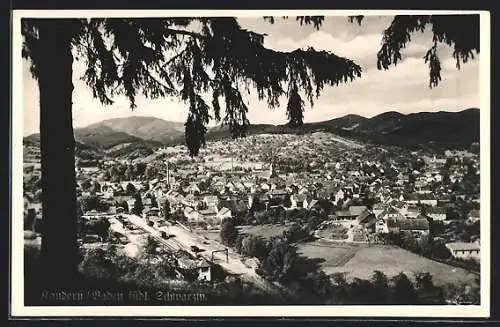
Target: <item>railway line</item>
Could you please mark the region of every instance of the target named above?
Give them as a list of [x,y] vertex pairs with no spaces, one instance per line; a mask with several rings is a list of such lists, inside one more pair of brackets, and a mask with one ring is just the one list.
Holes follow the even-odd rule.
[[[178,226],[169,225],[169,231],[175,236],[165,239],[161,237],[160,231],[148,225],[142,218],[132,215],[126,215],[127,220],[143,231],[147,233],[156,239],[169,250],[173,251],[177,251],[181,249],[189,253],[194,256],[200,256],[212,263],[218,264],[230,274],[239,276],[243,280],[256,286],[265,292],[271,294],[285,298],[289,298],[293,296],[290,291],[281,285],[269,282],[258,275],[253,268],[246,266],[242,261],[240,255],[229,249],[228,252],[228,261],[222,260],[212,261],[211,255],[213,251],[219,251],[226,248],[217,242],[213,241],[207,242],[200,236],[187,231]],[[191,250],[192,244],[206,251],[196,253]]]

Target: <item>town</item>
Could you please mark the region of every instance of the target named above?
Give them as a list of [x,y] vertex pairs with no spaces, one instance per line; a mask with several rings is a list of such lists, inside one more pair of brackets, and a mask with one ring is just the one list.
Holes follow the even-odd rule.
[[[188,282],[210,283],[234,275],[247,282],[267,288],[269,281],[287,284],[292,275],[284,270],[285,262],[277,269],[270,257],[280,245],[275,239],[285,240],[286,245],[295,247],[298,255],[320,260],[319,269],[327,275],[346,273],[348,278],[369,278],[376,269],[391,277],[402,271],[409,274],[421,268],[433,274],[435,284],[456,283],[473,283],[471,279],[479,273],[480,245],[479,155],[473,151],[449,150],[438,152],[429,150],[411,151],[396,147],[361,143],[326,132],[315,132],[302,135],[288,134],[259,134],[233,140],[209,141],[197,157],[190,158],[184,145],[159,147],[150,155],[132,159],[126,156],[101,158],[89,161],[78,158],[76,163],[79,229],[79,245],[83,254],[82,269],[94,262],[97,250],[105,257],[112,251],[122,253],[123,257],[139,260],[139,265],[160,266],[162,272],[148,276],[152,283],[170,285]],[[36,146],[25,146],[24,166],[25,241],[39,244],[43,225],[41,206],[40,151]],[[396,268],[385,260],[402,261]],[[414,266],[404,267],[407,256]]]

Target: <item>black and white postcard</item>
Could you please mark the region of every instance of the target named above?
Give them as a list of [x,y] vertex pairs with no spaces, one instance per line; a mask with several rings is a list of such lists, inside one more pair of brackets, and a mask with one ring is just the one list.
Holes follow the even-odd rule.
[[11,313],[13,317],[82,317],[86,316],[145,317],[313,316],[334,317],[488,317],[490,313],[490,122],[490,13],[475,11],[379,11],[287,10],[81,11],[13,10],[13,54],[11,272]]

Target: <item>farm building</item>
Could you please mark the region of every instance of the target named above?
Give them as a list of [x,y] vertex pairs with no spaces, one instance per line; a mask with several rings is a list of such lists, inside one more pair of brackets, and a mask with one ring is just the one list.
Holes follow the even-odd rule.
[[471,259],[480,260],[480,244],[477,242],[472,243],[462,242],[454,242],[452,243],[447,243],[446,246],[452,254],[453,258],[464,259]]

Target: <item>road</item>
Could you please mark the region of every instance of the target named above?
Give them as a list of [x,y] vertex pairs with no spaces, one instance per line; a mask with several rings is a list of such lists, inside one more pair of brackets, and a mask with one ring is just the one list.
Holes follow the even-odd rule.
[[[160,237],[160,232],[153,227],[149,226],[143,218],[135,215],[124,215],[127,220],[148,233],[160,241],[167,249],[175,251],[181,249],[192,254],[201,256],[211,262],[217,263],[230,274],[237,275],[242,279],[258,287],[268,293],[281,296],[287,298],[293,296],[288,290],[281,285],[269,282],[265,280],[256,273],[254,268],[249,267],[242,262],[243,257],[228,247],[228,254],[229,260],[226,261],[225,253],[216,253],[212,262],[212,251],[225,250],[227,247],[216,241],[207,239],[195,233],[187,231],[179,226],[170,224],[168,228],[168,234],[175,235],[166,240]],[[194,253],[190,248],[192,244],[205,251]]]
[[[179,226],[170,224],[168,227],[168,234],[172,236],[166,240],[162,238],[160,233],[156,228],[149,226],[143,218],[135,215],[125,215],[128,221],[140,228],[159,240],[170,250],[179,250],[181,249],[194,255],[198,255],[203,257],[212,262],[212,251],[225,250],[227,247],[218,242],[212,240],[208,240],[195,233],[189,232]],[[226,261],[225,253],[216,253],[214,256],[214,262],[220,265],[230,273],[237,275],[243,275],[256,276],[255,270],[247,266],[241,261],[242,257],[237,253],[228,248],[228,253],[229,260]],[[204,251],[196,253],[191,250],[193,244]]]

